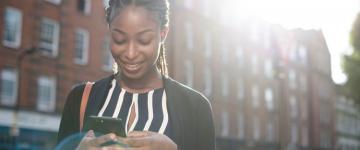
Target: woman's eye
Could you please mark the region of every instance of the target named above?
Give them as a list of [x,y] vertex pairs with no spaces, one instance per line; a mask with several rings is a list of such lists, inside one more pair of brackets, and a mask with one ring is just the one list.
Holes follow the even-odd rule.
[[121,40],[113,39],[114,43],[118,44],[119,45],[123,44],[127,41],[125,40]]
[[150,39],[140,39],[138,40],[140,44],[145,45],[146,45],[150,44],[152,40]]

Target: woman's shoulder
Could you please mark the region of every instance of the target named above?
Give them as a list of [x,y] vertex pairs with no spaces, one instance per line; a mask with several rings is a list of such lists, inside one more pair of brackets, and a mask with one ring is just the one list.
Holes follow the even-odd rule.
[[195,90],[190,87],[183,84],[169,77],[165,77],[165,90],[167,90],[167,94],[169,92],[176,95],[180,97],[185,97],[193,102],[205,103],[209,103],[209,100],[201,93]]

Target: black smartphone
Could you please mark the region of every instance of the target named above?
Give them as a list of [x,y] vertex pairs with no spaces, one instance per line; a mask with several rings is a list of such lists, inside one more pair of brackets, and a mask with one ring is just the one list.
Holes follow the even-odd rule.
[[111,133],[115,133],[117,136],[126,137],[126,135],[123,121],[119,118],[103,117],[93,116],[89,116],[85,122],[84,127],[84,131],[93,130],[94,130],[95,133],[106,134]]

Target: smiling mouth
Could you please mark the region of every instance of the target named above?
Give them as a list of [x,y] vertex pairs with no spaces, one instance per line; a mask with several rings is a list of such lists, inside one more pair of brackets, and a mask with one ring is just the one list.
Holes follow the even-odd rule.
[[134,64],[127,63],[123,63],[123,66],[125,70],[132,72],[136,71],[140,69],[141,63],[132,63]]

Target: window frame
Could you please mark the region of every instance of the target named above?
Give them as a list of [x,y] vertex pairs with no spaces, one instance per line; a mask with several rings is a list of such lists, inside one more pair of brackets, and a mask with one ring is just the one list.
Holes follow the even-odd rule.
[[[1,105],[8,106],[15,106],[17,102],[18,92],[18,82],[19,84],[18,77],[18,71],[14,69],[5,69],[1,70],[0,78],[1,82],[0,93],[0,100]],[[3,89],[4,80],[12,80],[11,82],[15,83],[14,84],[12,91],[13,89],[13,95],[10,97],[5,97],[3,93]],[[4,77],[5,76],[7,77]]]
[[[45,76],[46,75],[42,75],[37,78],[37,99],[37,106],[36,106],[38,111],[47,112],[53,112],[55,111],[56,101],[56,93],[57,85],[55,77]],[[44,101],[41,96],[40,92],[41,88],[39,87],[44,86],[51,89],[50,90],[50,96],[48,101]]]
[[[21,44],[22,34],[22,30],[23,14],[20,9],[19,9],[12,7],[9,6],[4,9],[3,19],[4,23],[3,30],[3,40],[2,42],[4,46],[12,48],[19,48]],[[17,28],[15,30],[15,41],[8,41],[6,37],[7,30],[8,30],[6,25],[7,21],[7,14],[10,13],[15,13],[15,16],[19,16],[19,20],[17,20],[18,24]]]
[[[39,44],[39,48],[42,54],[49,55],[49,56],[56,57],[58,54],[59,45],[60,35],[60,26],[58,22],[58,21],[55,20],[47,17],[43,17],[41,21],[40,27]],[[44,23],[48,25],[54,26],[53,27],[52,35],[51,39],[52,43],[48,43],[44,41],[43,40],[48,37],[42,37],[43,35],[44,29]]]
[[[80,65],[86,65],[88,62],[89,56],[89,52],[90,36],[89,32],[85,29],[81,28],[77,28],[75,31],[74,38],[74,63]],[[78,58],[77,55],[77,50],[80,50],[77,46],[78,43],[77,43],[79,39],[77,39],[78,34],[82,36],[83,37],[81,45],[81,51],[82,58]]]

